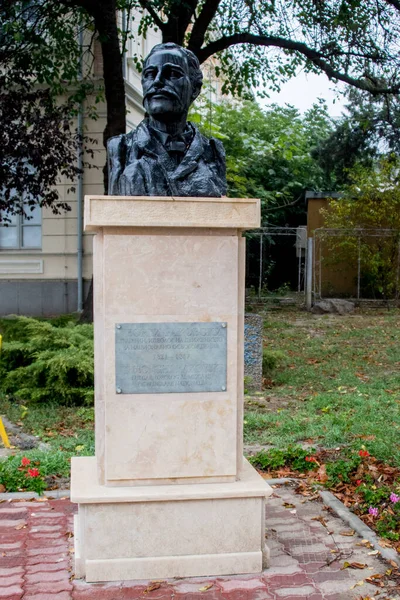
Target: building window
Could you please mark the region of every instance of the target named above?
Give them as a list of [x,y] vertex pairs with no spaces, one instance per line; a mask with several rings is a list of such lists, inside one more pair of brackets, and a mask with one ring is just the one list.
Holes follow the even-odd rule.
[[34,249],[41,248],[42,227],[41,226],[41,207],[36,205],[32,211],[28,206],[26,211],[30,218],[17,215],[10,216],[11,222],[0,226],[0,249]]

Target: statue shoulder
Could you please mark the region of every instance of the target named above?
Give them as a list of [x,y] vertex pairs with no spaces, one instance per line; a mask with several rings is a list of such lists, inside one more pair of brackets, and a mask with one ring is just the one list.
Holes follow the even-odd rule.
[[123,134],[109,138],[107,142],[107,150],[109,154],[114,155],[121,153],[126,147],[130,145],[136,136],[136,129],[126,134]]
[[222,141],[215,138],[209,138],[209,142],[215,154],[218,159],[224,162],[226,157],[225,151]]

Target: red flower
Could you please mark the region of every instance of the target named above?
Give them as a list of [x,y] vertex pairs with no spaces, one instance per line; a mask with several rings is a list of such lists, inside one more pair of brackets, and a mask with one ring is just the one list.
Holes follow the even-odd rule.
[[28,469],[28,471],[27,475],[32,478],[40,476],[39,470],[36,468],[31,468],[33,469]]
[[362,484],[362,480],[359,479],[357,480],[356,481],[357,486],[360,486]]
[[308,462],[315,462],[316,464],[317,460],[316,457],[312,456],[307,456],[306,458],[305,456],[305,461]]
[[26,457],[22,457],[21,462],[21,466],[25,467],[26,466],[30,465],[31,461]]
[[360,457],[366,457],[370,456],[370,453],[366,450],[360,450],[358,453]]

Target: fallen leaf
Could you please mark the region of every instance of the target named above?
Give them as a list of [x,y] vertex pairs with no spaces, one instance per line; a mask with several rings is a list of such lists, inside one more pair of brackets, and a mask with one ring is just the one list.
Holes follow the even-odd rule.
[[367,555],[374,556],[380,554],[379,550],[375,550],[367,553],[369,554]]
[[155,582],[150,582],[150,583],[144,591],[143,593],[148,593],[152,591],[156,590],[160,588],[163,582],[157,581],[153,581]]
[[207,585],[206,585],[200,588],[199,589],[200,592],[203,592],[208,590],[212,588],[214,584],[212,583]]
[[378,580],[383,578],[383,574],[378,573],[378,574],[371,575],[368,579],[373,580]]
[[347,536],[350,537],[355,535],[355,531],[353,530],[345,530],[347,531],[342,531],[338,533],[343,536]]
[[319,468],[317,473],[317,477],[320,482],[322,483],[326,483],[328,479],[328,476],[326,472],[326,468],[325,464],[322,464]]
[[398,565],[395,561],[391,560],[388,561],[391,566],[395,569],[398,570],[399,566]]
[[392,547],[392,543],[386,540],[381,539],[379,542],[379,545],[384,548],[388,548]]
[[284,502],[283,505],[285,508],[289,508],[291,509],[295,508],[295,505],[290,503]]
[[0,493],[4,493],[6,490],[5,486],[2,484],[0,484]]
[[356,562],[349,562],[345,561],[343,565],[342,570],[343,570],[347,568],[358,569],[363,569],[367,567],[367,564]]
[[24,528],[26,528],[26,524],[21,524],[15,527],[16,530],[20,530]]
[[364,585],[364,582],[365,581],[361,580],[357,582],[352,586],[351,587],[350,589],[354,589],[355,587]]
[[325,519],[321,516],[316,516],[318,517],[314,517],[310,520],[314,520],[320,522],[326,529],[327,527],[327,523]]

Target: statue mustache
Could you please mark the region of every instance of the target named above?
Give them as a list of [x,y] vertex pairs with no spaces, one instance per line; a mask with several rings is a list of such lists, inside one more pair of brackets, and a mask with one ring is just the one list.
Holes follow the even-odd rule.
[[144,96],[144,99],[148,99],[147,98],[152,96],[158,94],[178,100],[180,100],[180,98],[176,93],[165,88],[156,88],[152,87]]

